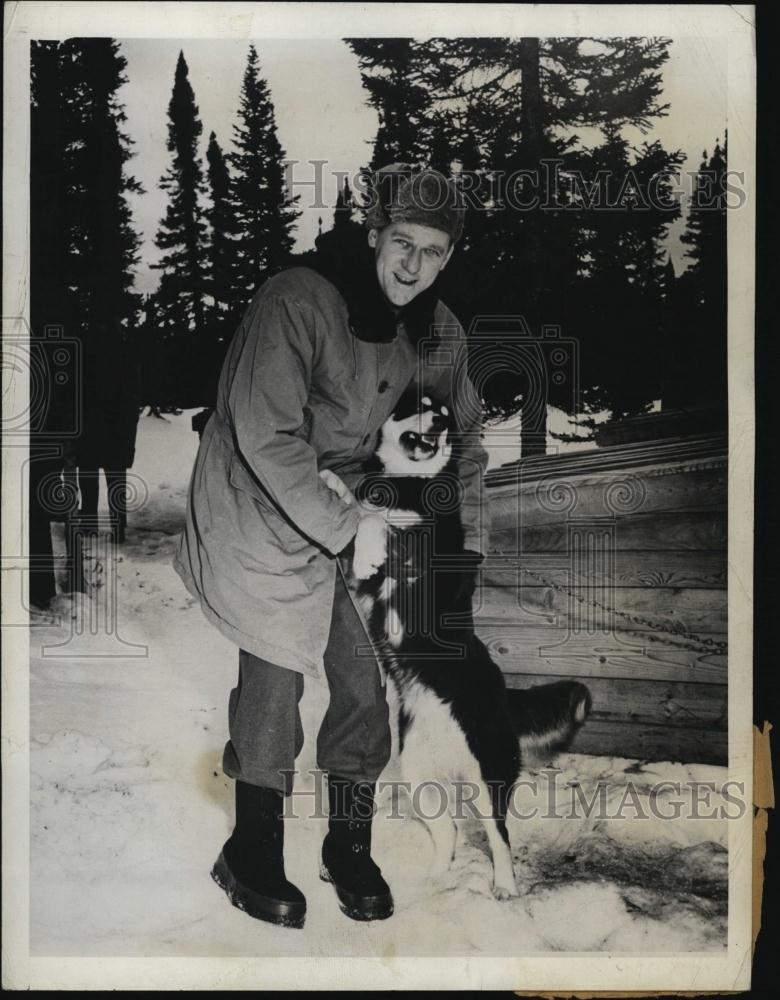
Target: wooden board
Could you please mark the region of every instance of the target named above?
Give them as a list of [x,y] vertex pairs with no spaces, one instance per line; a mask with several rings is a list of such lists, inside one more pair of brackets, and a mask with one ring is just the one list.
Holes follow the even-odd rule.
[[[609,621],[609,613],[586,603],[592,600],[621,612],[645,619],[656,625],[675,625],[695,634],[727,631],[727,594],[725,590],[695,590],[668,588],[570,587],[574,592],[584,598],[584,602],[577,602],[575,598],[552,588],[538,587],[481,587],[474,594],[474,614],[485,621],[529,622],[541,614],[544,621],[564,625],[571,607],[579,620]],[[624,627],[624,619],[619,615],[613,615],[616,628]]]
[[689,729],[667,725],[640,725],[635,723],[589,720],[576,736],[570,751],[577,753],[635,758],[645,761],[666,761],[706,763],[727,766],[728,760],[728,741],[726,732],[701,729]]
[[[665,550],[653,551],[621,550],[615,553],[614,572],[605,572],[601,567],[597,570],[602,581],[625,587],[653,587],[725,589],[727,580],[727,563],[725,550],[721,549],[678,552]],[[481,579],[485,585],[500,586],[516,586],[519,574],[518,567],[522,566],[543,574],[549,581],[569,586],[570,576],[569,561],[565,553],[550,553],[528,552],[519,557],[512,555],[503,557],[495,553],[488,557],[481,572]],[[527,577],[522,574],[521,579],[525,581]]]
[[[727,522],[722,512],[658,512],[648,515],[638,514],[615,519],[614,534],[609,544],[614,551],[627,550],[664,550],[677,552],[695,550],[725,550],[727,541]],[[519,534],[514,527],[491,530],[489,538],[489,553],[527,554],[539,552],[555,552],[568,553],[571,522],[566,520],[551,524],[523,527]],[[591,521],[591,527],[601,535],[607,528],[595,521]]]
[[[558,477],[554,475],[534,483],[494,487],[488,491],[491,521],[497,529],[508,527],[521,523],[526,526],[555,522],[568,512],[574,518],[624,513],[621,504],[628,499],[631,504],[637,503],[636,513],[646,514],[661,511],[727,511],[727,473],[725,469],[699,469],[688,472],[641,474],[616,473],[612,475]],[[574,504],[571,510],[562,510],[559,505],[564,497],[564,490],[569,491]]]
[[[627,443],[583,452],[530,458],[487,474],[491,527],[488,558],[483,566],[475,607],[475,627],[507,679],[509,691],[558,678],[578,678],[588,684],[594,699],[593,714],[578,736],[573,750],[653,760],[680,760],[727,763],[727,656],[721,648],[691,643],[656,628],[682,629],[714,643],[725,642],[727,627],[727,446],[722,432],[691,437]],[[635,622],[587,603],[593,600],[645,621]],[[555,587],[571,589],[582,601]]]
[[642,475],[648,475],[657,470],[665,472],[691,472],[702,468],[715,469],[726,468],[728,449],[727,434],[717,431],[680,437],[627,443],[574,452],[569,451],[541,456],[534,456],[510,463],[490,471],[485,478],[489,489],[496,488],[504,484],[526,483],[551,477],[568,478],[598,474],[623,472]]
[[[607,637],[571,639],[565,628],[487,623],[477,620],[476,631],[507,678],[513,674],[536,674],[553,677],[591,677],[595,676],[641,680],[679,681],[707,684],[727,684],[727,657],[721,653],[674,648],[636,636],[618,632],[614,638]],[[710,638],[723,641],[725,636],[714,634]]]
[[[680,727],[690,729],[726,730],[727,726],[727,690],[725,685],[706,685],[673,681],[666,682],[593,677],[583,681],[590,691],[593,703],[589,723],[594,720]],[[507,679],[508,686],[515,691],[550,682],[550,677],[539,674],[515,674]]]

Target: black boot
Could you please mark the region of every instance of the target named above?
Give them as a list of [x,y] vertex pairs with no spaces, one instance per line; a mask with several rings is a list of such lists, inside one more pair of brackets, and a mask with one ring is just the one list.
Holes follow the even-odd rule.
[[286,879],[283,856],[283,794],[275,790],[236,781],[236,825],[212,870],[212,877],[227,894],[233,904],[255,918],[290,927],[303,927],[307,902],[300,890]]
[[329,804],[330,808],[329,830],[322,847],[321,879],[334,885],[342,912],[354,920],[376,920],[389,918],[393,912],[393,901],[390,889],[370,854],[375,785],[367,782],[355,784],[346,779],[330,775],[328,781]]

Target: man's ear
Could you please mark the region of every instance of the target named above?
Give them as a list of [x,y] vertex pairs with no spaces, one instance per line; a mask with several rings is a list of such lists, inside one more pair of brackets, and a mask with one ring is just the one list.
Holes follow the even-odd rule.
[[378,230],[373,228],[368,231],[368,245],[372,248],[376,248],[378,239]]

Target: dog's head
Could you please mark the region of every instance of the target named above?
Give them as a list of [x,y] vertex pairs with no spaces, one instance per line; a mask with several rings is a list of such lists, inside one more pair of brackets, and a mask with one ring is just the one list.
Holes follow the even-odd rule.
[[451,457],[451,447],[448,438],[452,420],[448,407],[428,393],[415,387],[404,393],[393,412],[381,429],[380,441],[376,453],[387,473],[421,476],[435,476],[444,469]]

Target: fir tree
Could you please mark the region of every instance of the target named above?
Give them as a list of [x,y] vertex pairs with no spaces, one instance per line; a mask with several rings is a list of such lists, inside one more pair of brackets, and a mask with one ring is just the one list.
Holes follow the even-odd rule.
[[[31,154],[30,177],[31,213],[30,308],[34,337],[42,337],[48,324],[64,325],[66,336],[80,341],[80,353],[64,350],[65,361],[57,362],[58,376],[66,379],[43,387],[47,403],[40,426],[31,427],[30,498],[30,553],[41,567],[30,574],[30,596],[34,603],[43,603],[54,594],[54,580],[47,563],[51,556],[50,512],[40,494],[41,476],[58,473],[63,458],[47,458],[57,437],[74,460],[82,453],[85,439],[105,416],[104,403],[111,394],[101,377],[123,392],[128,386],[131,373],[120,366],[99,368],[95,361],[105,345],[98,341],[109,334],[114,341],[122,323],[131,322],[139,300],[132,290],[138,244],[127,196],[143,189],[124,169],[131,156],[131,142],[121,129],[126,118],[117,94],[124,81],[125,62],[116,41],[106,38],[81,38],[61,42],[31,41]],[[74,556],[72,585],[79,586],[80,569]],[[39,454],[39,433],[45,436],[44,454]]]
[[712,155],[708,160],[706,150],[694,183],[694,188],[685,231],[680,240],[688,248],[685,257],[692,262],[688,269],[690,275],[696,279],[695,283],[701,304],[711,303],[720,309],[726,301],[724,283],[721,279],[726,269],[726,194],[725,177],[727,166],[727,144],[721,147],[718,139]]
[[579,191],[581,274],[572,288],[566,324],[580,338],[583,401],[590,412],[608,408],[614,418],[645,413],[652,401],[660,396],[666,359],[664,347],[667,326],[671,318],[666,302],[665,242],[670,224],[681,214],[672,199],[669,175],[681,161],[683,155],[666,153],[658,142],[632,149],[617,129],[609,127],[603,144],[579,156],[579,167],[592,184],[588,192]]
[[235,238],[238,228],[235,216],[235,207],[231,193],[231,179],[225,158],[214,132],[211,132],[207,151],[208,173],[211,205],[207,212],[207,218],[210,226],[207,259],[208,263],[207,286],[218,307],[226,308],[233,304],[235,294],[233,279],[233,272],[235,264]]
[[675,346],[675,368],[667,397],[669,405],[680,407],[699,406],[719,413],[722,420],[727,408],[727,237],[726,196],[727,142],[722,145],[717,141],[711,157],[705,152],[695,180],[685,233],[680,239],[687,248],[686,257],[691,263],[677,281],[681,315],[679,320],[686,334]]
[[430,106],[430,94],[423,81],[428,57],[423,43],[407,38],[349,39],[348,44],[359,59],[363,85],[367,89],[369,104],[377,110],[379,125],[369,169],[375,170],[396,162],[420,163],[424,160],[427,150],[424,121]]
[[206,259],[204,211],[201,204],[203,193],[203,180],[198,148],[202,127],[183,52],[179,52],[172,95],[168,108],[168,132],[167,149],[172,155],[171,165],[161,179],[160,186],[169,196],[165,217],[161,220],[154,244],[165,252],[160,261],[152,266],[162,272],[156,299],[164,328],[171,333],[178,334],[191,330],[202,331],[204,318],[205,266]]
[[[661,103],[661,69],[668,56],[669,40],[658,38],[607,39],[556,38],[443,38],[405,41],[401,54],[381,39],[348,40],[358,57],[369,101],[379,111],[380,127],[375,148],[396,152],[414,130],[416,153],[442,171],[456,157],[463,161],[464,180],[473,175],[463,242],[442,278],[447,300],[465,325],[481,314],[521,314],[536,331],[542,323],[561,323],[563,331],[581,339],[583,358],[620,338],[623,345],[630,301],[643,300],[643,317],[656,314],[660,305],[661,249],[667,226],[675,213],[643,219],[628,206],[602,221],[580,205],[568,176],[574,171],[592,168],[594,161],[578,144],[575,128],[594,125],[608,132],[603,155],[624,175],[639,164],[639,187],[647,185],[646,171],[675,165],[677,154],[667,154],[657,143],[647,147],[630,165],[618,132],[628,125],[646,131],[669,107]],[[614,412],[631,412],[643,407],[655,384],[648,378],[640,395],[625,396],[625,371],[606,388],[595,361],[584,387],[595,397],[614,403]],[[488,412],[510,416],[524,395],[501,375],[484,386]],[[598,327],[609,270],[620,276],[620,286],[609,303],[621,298],[622,329]],[[633,321],[632,360],[643,373],[647,366],[636,362],[657,345],[658,331]],[[576,403],[550,384],[548,401],[569,408]],[[396,140],[389,134],[391,122],[400,122]],[[540,448],[546,435],[542,426],[536,429]],[[392,60],[400,56],[404,72],[397,72]],[[531,209],[513,207],[520,201],[536,203]],[[523,183],[517,184],[518,171],[525,171]]]
[[299,197],[290,198],[285,189],[283,167],[285,153],[278,140],[273,106],[267,84],[260,76],[258,55],[254,46],[250,46],[238,111],[238,124],[234,125],[233,145],[235,150],[228,158],[234,175],[233,190],[238,234],[236,246],[234,291],[239,300],[246,305],[263,279],[286,265],[294,242],[292,228],[300,213],[294,207]]
[[133,177],[126,174],[124,168],[131,155],[129,138],[121,131],[126,118],[115,94],[125,80],[126,60],[120,55],[118,43],[110,39],[80,39],[77,43],[86,87],[89,99],[85,109],[87,118],[83,144],[77,155],[80,162],[79,174],[83,177],[87,238],[79,254],[89,269],[93,295],[93,317],[99,321],[110,323],[130,318],[139,305],[140,299],[131,292],[134,281],[133,270],[138,258],[139,239],[132,226],[131,210],[126,197],[128,192],[141,193],[141,187]]
[[344,178],[343,184],[337,194],[336,206],[334,212],[333,229],[341,230],[349,226],[352,220],[352,215],[354,208],[354,202],[352,192],[347,178]]
[[63,109],[66,98],[61,93],[61,43],[54,41],[33,41],[31,45],[30,220],[30,243],[31,321],[33,337],[42,335],[46,324],[63,323],[67,282],[65,268],[68,240],[65,224],[65,147]]
[[33,281],[41,262],[41,280],[35,295],[35,309],[56,293],[59,315],[47,321],[66,322],[70,333],[80,336],[97,323],[125,319],[138,307],[137,298],[132,292],[139,240],[134,230],[127,195],[143,191],[137,181],[124,169],[132,154],[130,141],[121,129],[126,117],[116,94],[123,83],[126,63],[115,40],[95,38],[35,43],[32,49],[31,177],[32,201]]

